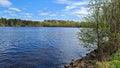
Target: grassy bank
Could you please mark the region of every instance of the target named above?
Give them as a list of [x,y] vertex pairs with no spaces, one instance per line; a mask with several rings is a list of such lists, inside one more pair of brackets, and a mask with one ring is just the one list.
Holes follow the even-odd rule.
[[96,62],[96,66],[94,67],[99,68],[120,68],[120,49],[117,53],[110,57],[109,61],[101,62]]

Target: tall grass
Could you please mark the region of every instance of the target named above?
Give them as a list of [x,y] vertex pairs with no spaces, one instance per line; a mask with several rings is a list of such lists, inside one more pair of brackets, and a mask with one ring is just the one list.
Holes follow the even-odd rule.
[[95,68],[120,68],[120,49],[117,53],[110,57],[110,61],[106,62],[96,62]]

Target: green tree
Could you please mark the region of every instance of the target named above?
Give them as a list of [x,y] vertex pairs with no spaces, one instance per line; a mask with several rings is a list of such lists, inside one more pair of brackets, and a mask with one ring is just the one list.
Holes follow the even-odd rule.
[[90,11],[92,11],[89,17],[90,18],[85,19],[90,23],[91,21],[91,23],[95,23],[96,24],[95,28],[91,29],[82,29],[80,34],[79,35],[79,39],[83,41],[85,43],[85,47],[94,47],[94,46],[96,47],[97,46],[98,53],[97,55],[99,59],[97,60],[102,60],[103,56],[105,56],[107,53],[107,57],[111,56],[113,54],[119,49],[120,43],[120,12],[119,14],[120,8],[120,0],[90,0],[89,4],[90,6]]

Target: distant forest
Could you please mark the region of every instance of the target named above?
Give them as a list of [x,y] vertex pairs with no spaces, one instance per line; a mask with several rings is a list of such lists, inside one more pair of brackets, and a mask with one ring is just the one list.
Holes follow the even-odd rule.
[[24,20],[18,19],[12,19],[0,18],[0,26],[20,26],[27,27],[25,26],[30,27],[32,26],[37,27],[92,27],[96,25],[94,24],[93,24],[86,22],[79,22],[67,20],[51,20],[37,21]]

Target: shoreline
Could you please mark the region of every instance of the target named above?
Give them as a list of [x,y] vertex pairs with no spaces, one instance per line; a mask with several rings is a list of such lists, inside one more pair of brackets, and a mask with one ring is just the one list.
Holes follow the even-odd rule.
[[97,52],[96,51],[98,50],[95,50],[91,51],[91,52],[86,54],[86,56],[85,56],[80,59],[75,60],[71,61],[71,63],[64,66],[64,68],[94,68],[94,66],[97,61],[96,59],[98,58],[96,56]]

